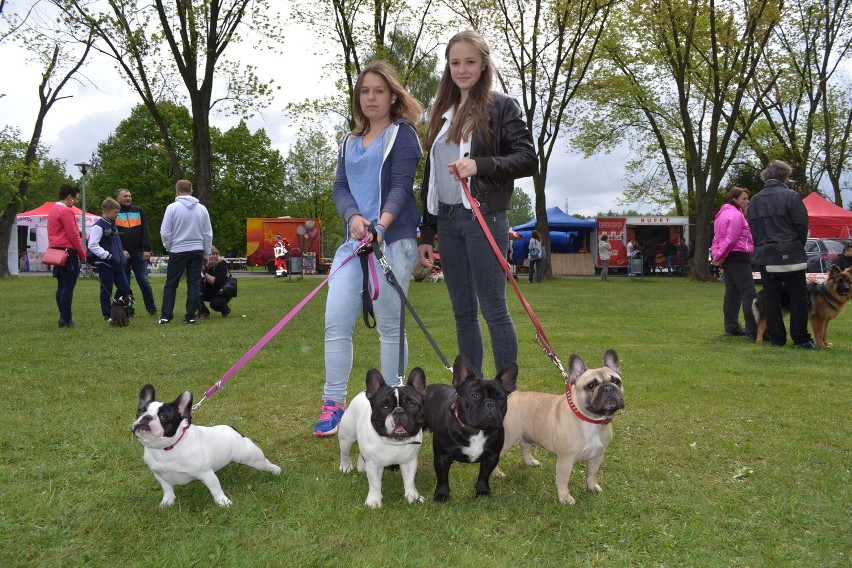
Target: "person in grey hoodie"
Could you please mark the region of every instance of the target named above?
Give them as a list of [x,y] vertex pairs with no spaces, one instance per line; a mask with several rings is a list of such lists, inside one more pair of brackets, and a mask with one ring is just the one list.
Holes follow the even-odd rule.
[[158,323],[162,325],[168,324],[172,321],[177,288],[183,273],[187,274],[187,293],[185,323],[194,325],[200,304],[200,288],[202,271],[211,251],[213,233],[208,211],[192,194],[192,183],[187,180],[179,180],[176,185],[176,201],[167,207],[160,230],[161,240],[169,258],[161,308],[161,317]]

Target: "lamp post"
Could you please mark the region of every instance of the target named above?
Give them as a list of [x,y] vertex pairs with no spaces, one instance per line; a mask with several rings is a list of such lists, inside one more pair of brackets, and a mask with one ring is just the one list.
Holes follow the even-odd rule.
[[[81,184],[82,194],[81,221],[81,235],[84,248],[87,248],[86,223],[86,177],[87,171],[93,166],[87,162],[82,162],[75,164],[82,174]],[[81,265],[85,276],[89,275],[88,263],[86,263],[85,258],[81,260]]]

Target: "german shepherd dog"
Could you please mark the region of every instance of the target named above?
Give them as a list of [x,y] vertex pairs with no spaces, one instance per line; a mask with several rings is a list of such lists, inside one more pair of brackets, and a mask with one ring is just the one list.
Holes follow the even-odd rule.
[[129,325],[130,311],[133,307],[135,303],[134,298],[132,294],[126,294],[115,299],[111,307],[110,314],[110,326],[125,327]]
[[[812,329],[814,342],[818,347],[825,348],[831,345],[828,341],[827,334],[828,324],[841,313],[845,305],[852,295],[852,267],[842,271],[838,266],[832,266],[827,278],[823,284],[808,283],[808,317]],[[753,303],[753,311],[757,325],[757,342],[762,342],[767,328],[765,313],[765,295],[762,289],[757,295]],[[788,315],[790,306],[790,299],[786,292],[781,293],[781,304],[783,313]]]

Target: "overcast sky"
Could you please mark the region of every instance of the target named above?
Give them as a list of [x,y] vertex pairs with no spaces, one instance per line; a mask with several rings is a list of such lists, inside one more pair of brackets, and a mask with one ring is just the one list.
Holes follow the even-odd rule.
[[[70,175],[78,177],[79,173],[73,164],[90,159],[98,144],[106,138],[140,101],[108,61],[94,56],[82,73],[89,79],[70,83],[62,93],[70,98],[56,102],[47,117],[41,142],[50,148],[50,156],[65,161]],[[322,96],[331,92],[334,80],[323,67],[325,60],[306,48],[316,37],[303,26],[288,26],[284,47],[286,56],[264,56],[245,48],[261,79],[274,79],[281,87],[272,106],[248,122],[250,130],[265,129],[275,148],[285,155],[298,136],[298,125],[289,120],[284,111],[286,104]],[[590,216],[602,211],[627,209],[617,204],[624,184],[623,155],[600,156],[589,159],[557,149],[550,162],[548,177],[547,207],[558,206],[568,213]],[[0,126],[10,125],[19,127],[24,140],[30,137],[38,106],[38,88],[41,68],[27,61],[27,54],[8,42],[0,45],[3,61],[3,77],[0,87]],[[210,117],[217,127],[226,129],[236,124],[239,119]],[[517,182],[532,197],[532,179]],[[233,45],[225,52],[234,57]],[[641,211],[653,213],[646,208],[633,206]],[[453,31],[447,31],[447,40]]]

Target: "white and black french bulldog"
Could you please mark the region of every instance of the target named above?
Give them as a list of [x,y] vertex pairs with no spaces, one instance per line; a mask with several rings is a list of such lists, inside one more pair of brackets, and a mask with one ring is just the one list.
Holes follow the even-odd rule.
[[210,491],[215,502],[221,506],[229,506],[231,502],[222,489],[215,472],[232,462],[244,464],[259,470],[280,474],[280,468],[266,459],[262,450],[251,441],[229,426],[223,425],[208,427],[191,425],[192,394],[186,391],[171,404],[155,401],[155,388],[147,383],[140,391],[137,418],[132,425],[131,431],[144,447],[144,460],[162,487],[164,496],[159,506],[168,507],[175,502],[174,486],[187,484],[194,480],[201,480]]
[[459,355],[453,364],[453,385],[435,384],[427,386],[427,394],[424,404],[427,426],[433,433],[434,465],[437,481],[434,497],[435,502],[446,502],[449,498],[449,468],[454,461],[474,463],[479,462],[480,468],[475,490],[476,496],[491,496],[489,477],[497,465],[504,440],[503,421],[507,408],[507,395],[516,389],[518,365],[512,362],[504,366],[493,380],[479,379],[466,357]]
[[352,472],[351,449],[356,441],[359,447],[358,472],[366,472],[369,484],[369,490],[365,504],[371,508],[380,508],[382,504],[382,475],[386,466],[399,465],[403,480],[405,497],[409,503],[424,500],[417,490],[414,480],[418,462],[418,456],[422,443],[424,421],[423,398],[426,393],[425,373],[419,367],[412,370],[405,386],[389,387],[378,370],[372,369],[366,374],[366,391],[359,393],[350,403],[342,417],[338,432],[340,451],[340,470],[344,473]]
[[125,295],[120,296],[114,300],[110,311],[109,322],[111,326],[122,327],[128,326],[130,321],[130,316],[135,304],[134,296],[130,293]]
[[[506,453],[519,441],[524,461],[528,466],[535,467],[541,464],[531,456],[530,447],[536,445],[556,455],[556,483],[558,498],[561,503],[574,505],[575,499],[569,494],[569,480],[574,464],[586,460],[586,488],[590,491],[603,491],[597,481],[597,473],[604,460],[605,453],[613,435],[611,421],[616,412],[624,407],[624,392],[618,353],[610,348],[603,357],[604,367],[589,369],[579,356],[571,355],[569,362],[569,377],[565,384],[566,392],[560,395],[535,392],[513,392],[508,399],[508,409],[504,421],[505,440],[501,455]],[[496,468],[495,476],[504,477],[503,472]]]

